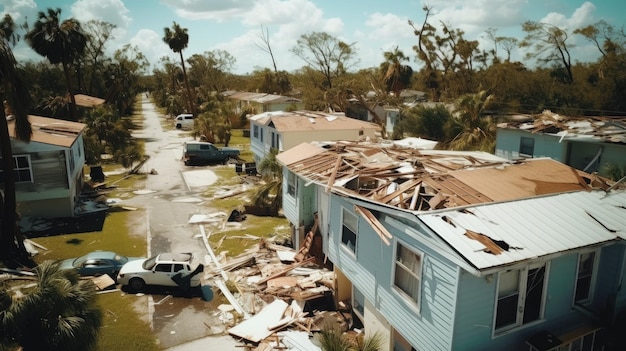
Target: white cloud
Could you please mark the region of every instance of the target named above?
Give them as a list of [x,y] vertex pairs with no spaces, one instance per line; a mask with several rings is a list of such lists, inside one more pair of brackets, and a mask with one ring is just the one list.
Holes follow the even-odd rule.
[[175,57],[173,53],[167,44],[163,42],[161,36],[152,30],[142,29],[135,36],[130,39],[130,44],[137,47],[139,51],[144,54],[151,64],[157,64],[160,59],[165,56],[171,57]]
[[4,10],[0,14],[3,18],[5,14],[10,14],[15,23],[20,23],[28,17],[29,21],[33,20],[36,16],[37,12],[37,7],[36,3],[32,0],[3,0]]
[[241,17],[253,7],[255,2],[254,0],[189,0],[182,1],[178,0],[162,0],[161,2],[175,10],[176,14],[182,18],[192,20],[213,20],[218,22],[222,22]]
[[372,39],[395,40],[402,38],[409,38],[414,37],[413,32],[408,23],[408,18],[406,17],[388,13],[389,14],[375,13],[370,15],[365,23],[367,27],[372,29],[368,37]]

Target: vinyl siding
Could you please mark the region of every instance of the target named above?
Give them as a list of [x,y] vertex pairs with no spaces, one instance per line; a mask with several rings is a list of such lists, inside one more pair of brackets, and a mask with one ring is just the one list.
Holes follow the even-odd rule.
[[[342,207],[353,212],[353,205],[347,200],[337,196],[331,196],[330,229],[328,255],[333,262],[378,310],[392,326],[419,350],[451,350],[452,330],[456,298],[457,267],[442,259],[438,254],[422,244],[418,240],[390,227],[386,226],[394,238],[390,246],[386,245],[367,223],[359,215],[357,241],[357,256],[341,243]],[[393,285],[394,249],[396,240],[400,240],[406,246],[423,253],[422,266],[421,301],[419,314],[415,304],[395,289]]]
[[496,138],[496,148],[495,155],[509,159],[515,159],[520,158],[519,151],[521,137],[526,137],[534,139],[534,146],[533,157],[537,158],[542,157],[549,157],[563,163],[567,162],[565,159],[567,152],[567,142],[559,143],[560,138],[556,136],[541,134],[535,134],[521,130],[515,130],[498,128]]

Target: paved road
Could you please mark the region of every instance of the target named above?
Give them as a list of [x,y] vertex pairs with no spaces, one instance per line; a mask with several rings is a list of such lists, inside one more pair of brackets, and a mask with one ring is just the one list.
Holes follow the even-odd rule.
[[[137,195],[124,203],[145,210],[149,255],[161,252],[193,252],[199,263],[205,263],[206,249],[197,235],[200,233],[199,226],[186,223],[193,214],[209,214],[212,210],[198,194],[216,179],[215,174],[207,167],[185,167],[181,161],[183,141],[192,140],[189,133],[178,130],[163,129],[161,125],[163,118],[149,100],[143,95],[142,106],[144,118],[143,130],[133,133],[133,137],[145,139],[145,152],[150,157],[141,170],[148,174],[143,195]],[[230,336],[224,336],[224,331],[218,318],[219,314],[214,302],[205,301],[198,290],[190,295],[176,291],[156,290],[149,292],[148,304],[151,315],[151,323],[163,349],[181,351],[206,350],[210,344],[214,350],[236,350],[235,343]]]

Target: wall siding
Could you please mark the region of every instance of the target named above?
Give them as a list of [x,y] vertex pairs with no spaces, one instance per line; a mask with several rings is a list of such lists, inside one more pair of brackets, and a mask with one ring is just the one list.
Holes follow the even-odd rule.
[[567,152],[567,143],[563,142],[559,142],[560,138],[555,136],[543,134],[535,134],[521,130],[498,128],[496,138],[496,156],[503,157],[509,159],[516,159],[520,158],[519,151],[521,137],[534,138],[534,148],[533,157],[537,158],[542,157],[549,157],[563,163],[567,162],[565,159]]
[[451,350],[453,324],[456,296],[457,268],[423,245],[417,240],[390,227],[386,227],[394,237],[394,240],[400,240],[407,246],[420,251],[424,254],[422,276],[421,310],[418,314],[415,304],[399,293],[393,286],[394,244],[387,246],[365,221],[359,217],[358,223],[357,256],[341,243],[342,206],[353,212],[353,205],[345,199],[338,196],[331,196],[330,214],[329,257],[333,262],[380,312],[389,323],[413,345],[419,350]]

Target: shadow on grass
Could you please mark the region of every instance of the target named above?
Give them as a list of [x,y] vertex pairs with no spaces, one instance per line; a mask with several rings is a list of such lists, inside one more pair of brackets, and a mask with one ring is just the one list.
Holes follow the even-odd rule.
[[[22,233],[29,238],[34,238],[52,236],[66,234],[84,233],[102,231],[103,226],[107,215],[107,211],[100,211],[75,217],[68,217],[48,219],[25,219],[20,225]],[[67,242],[71,244],[80,244],[80,242]]]

